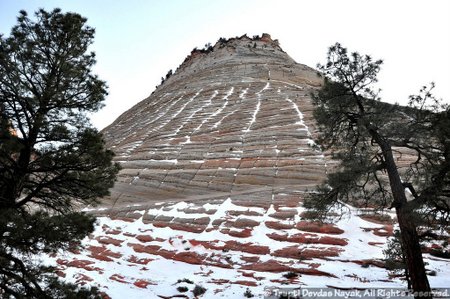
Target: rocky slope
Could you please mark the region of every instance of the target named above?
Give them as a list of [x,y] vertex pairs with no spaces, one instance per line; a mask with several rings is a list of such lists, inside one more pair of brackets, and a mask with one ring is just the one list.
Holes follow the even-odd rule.
[[219,42],[208,50],[194,50],[174,74],[170,77],[148,98],[126,112],[104,131],[106,142],[117,154],[116,158],[124,168],[112,193],[111,201],[114,206],[123,206],[131,203],[170,199],[197,199],[226,198],[232,193],[248,199],[268,200],[285,188],[293,186],[298,190],[314,187],[323,178],[326,171],[326,162],[322,153],[312,148],[314,129],[310,93],[321,84],[321,79],[314,70],[296,63],[266,34],[256,41],[245,37]]
[[[288,287],[327,287],[339,288],[396,287],[406,286],[403,280],[386,270],[382,251],[395,228],[394,215],[374,215],[373,211],[348,207],[348,215],[334,224],[322,225],[303,219],[302,198],[323,179],[334,163],[314,146],[315,126],[310,95],[323,82],[314,70],[292,60],[269,35],[251,39],[245,36],[228,40],[222,39],[211,48],[193,51],[172,76],[168,76],[152,95],[126,112],[104,130],[107,145],[116,152],[116,160],[122,164],[123,169],[110,197],[105,199],[100,207],[89,210],[101,216],[96,230],[84,243],[86,249],[45,259],[50,263],[57,266],[62,277],[73,282],[98,286],[112,298],[173,298],[193,298],[194,284],[203,285],[207,290],[203,298],[242,298],[246,289],[261,298],[267,288]],[[429,271],[435,271],[430,280],[434,287],[446,287],[450,276],[450,261],[431,255],[440,246],[430,244],[426,258]]]

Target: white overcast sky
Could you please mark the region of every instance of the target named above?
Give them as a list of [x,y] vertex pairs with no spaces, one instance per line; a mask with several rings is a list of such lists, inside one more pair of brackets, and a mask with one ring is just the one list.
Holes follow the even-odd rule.
[[39,8],[52,9],[59,6],[63,11],[77,12],[88,18],[88,25],[96,28],[95,42],[92,49],[97,53],[97,64],[94,71],[109,84],[109,93],[103,109],[92,117],[93,124],[100,129],[111,123],[122,113],[149,95],[169,69],[175,69],[194,47],[201,47],[210,41],[213,45],[220,37],[229,38],[246,34],[253,36],[265,32],[279,40],[283,49],[296,61],[314,67],[320,62],[324,62],[327,48],[338,41],[350,50],[385,60],[378,80],[384,101],[406,103],[409,95],[417,93],[421,86],[432,81],[436,82],[435,94],[450,103],[450,0],[407,1],[365,0],[264,1],[260,0],[156,0],[0,0],[0,33],[8,36],[20,9],[24,9],[30,13]]

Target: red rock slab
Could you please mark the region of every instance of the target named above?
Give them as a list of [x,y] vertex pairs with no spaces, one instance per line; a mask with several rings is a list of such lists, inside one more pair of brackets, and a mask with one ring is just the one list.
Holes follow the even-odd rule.
[[158,255],[163,257],[167,259],[172,259],[176,253],[175,251],[171,251],[163,249],[161,249],[161,246],[155,245],[145,245],[133,243],[130,243],[126,244],[130,247],[132,247],[135,252],[142,253],[146,253],[154,255]]
[[393,235],[393,225],[384,225],[383,227],[379,228],[361,228],[365,231],[370,231],[375,235],[383,237],[389,237]]
[[[228,241],[223,244],[225,245],[217,245],[218,241],[217,240],[213,241],[205,241],[189,240],[192,246],[202,246],[207,249],[216,250],[229,250],[238,251],[256,254],[266,254],[270,253],[270,248],[267,246],[254,245],[253,243],[242,243],[235,241]],[[252,257],[258,259],[258,257]]]
[[121,275],[117,274],[114,274],[110,276],[109,279],[117,281],[123,283],[128,283],[126,284],[130,283],[126,280],[125,281],[125,277]]
[[344,246],[348,245],[348,243],[346,239],[338,238],[327,236],[322,236],[321,238],[320,236],[318,243],[320,244],[331,245]]
[[280,241],[284,241],[302,244],[319,244],[332,245],[345,246],[349,243],[344,239],[327,236],[322,236],[320,237],[316,235],[310,234],[297,234],[289,236],[285,234],[285,235],[276,234],[275,232],[271,234],[267,234],[268,237],[274,240]]
[[235,241],[226,241],[225,244],[224,249],[232,250],[235,251],[239,251],[248,253],[265,255],[270,253],[270,248],[267,246],[254,245],[251,243],[242,243]]
[[121,232],[121,230],[119,229],[113,229],[106,225],[103,225],[102,227],[103,231],[107,234],[115,235],[119,235]]
[[189,240],[189,243],[193,246],[202,246],[207,249],[216,250],[230,250],[250,253],[255,254],[266,254],[270,253],[270,248],[267,246],[254,245],[253,243],[242,243],[235,241],[231,240],[231,241],[224,242],[224,245],[217,245],[218,240],[212,241],[205,241]]
[[241,256],[240,259],[248,263],[254,263],[259,262],[260,258],[257,256]]
[[134,243],[127,243],[127,246],[132,247],[135,252],[140,253],[146,253],[155,255],[158,250],[161,249],[161,246],[155,245],[145,245]]
[[151,242],[155,240],[155,239],[148,235],[137,235],[135,238],[140,241],[144,243]]
[[67,263],[66,266],[71,267],[80,268],[84,269],[88,271],[103,271],[103,269],[97,267],[91,266],[95,263],[92,261],[86,260],[82,260],[74,259],[74,260]]
[[242,266],[241,269],[262,272],[276,272],[274,273],[286,272],[291,271],[292,268],[288,266],[282,264],[275,260],[270,260],[265,262],[261,262],[245,265]]
[[181,252],[176,254],[171,258],[174,260],[179,261],[190,264],[195,264],[200,265],[198,264],[203,264],[204,258],[205,260],[206,255],[201,255],[194,252]]
[[311,263],[307,265],[309,266],[308,267],[315,269],[319,268],[321,265],[320,263]]
[[161,228],[168,227],[174,230],[185,231],[195,233],[199,233],[203,232],[206,228],[207,227],[206,225],[186,224],[158,221],[153,221],[155,222],[152,222],[155,227],[159,227]]
[[80,285],[84,285],[88,283],[89,282],[93,281],[93,278],[90,277],[84,274],[80,273],[79,273],[75,275],[76,281],[76,283]]
[[105,231],[106,234],[117,235],[118,235],[122,232],[119,230],[114,230],[116,229],[112,230]]
[[301,253],[302,257],[306,259],[322,258],[333,257],[337,257],[343,250],[343,249],[335,247],[330,247],[326,248],[316,248],[318,249],[306,248],[301,251]]
[[226,220],[222,218],[218,219],[215,219],[212,223],[213,226],[216,227],[220,226],[222,223],[226,222]]
[[174,251],[167,250],[163,249],[160,249],[157,254],[167,259],[173,259],[174,256],[176,252]]
[[139,279],[140,280],[136,280],[133,284],[137,287],[146,289],[148,285],[156,285],[156,283],[145,280]]
[[105,236],[100,236],[95,238],[99,243],[107,245],[109,244],[120,247],[123,242],[124,241],[120,240]]
[[270,201],[264,202],[266,201],[258,201],[244,200],[234,199],[233,198],[232,203],[238,206],[248,207],[252,208],[254,207],[263,208],[267,210],[270,207],[271,203]]
[[270,217],[282,220],[288,219],[292,219],[297,215],[297,211],[285,211],[281,210],[283,211],[278,211],[273,213],[269,215]]
[[208,283],[213,283],[218,285],[229,284],[230,282],[230,280],[224,279],[210,279],[212,280],[208,281]]
[[239,272],[243,275],[241,276],[247,277],[254,278],[254,274],[256,273],[252,272],[238,271]]
[[91,257],[97,260],[102,261],[110,262],[114,260],[113,259],[107,256],[103,255],[89,255],[89,257]]
[[206,213],[206,209],[202,207],[188,207],[183,210],[183,212],[186,214],[202,214]]
[[58,258],[56,261],[57,264],[62,265],[67,265],[69,261],[67,260]]
[[260,222],[253,220],[244,218],[240,218],[233,221],[231,222],[231,226],[235,227],[236,228],[252,228],[259,225],[260,223]]
[[246,228],[240,231],[233,230],[227,229],[221,229],[220,232],[224,234],[227,234],[234,237],[243,238],[247,238],[251,236],[251,233],[252,229]]
[[220,246],[216,244],[220,241],[216,240],[212,241],[200,241],[193,239],[188,242],[193,246],[202,246],[208,249],[219,250],[223,250],[224,246]]
[[306,221],[301,221],[296,224],[296,228],[302,231],[318,233],[333,234],[341,234],[345,232],[341,229],[331,224],[327,224],[323,223]]
[[220,261],[206,261],[205,260],[204,265],[217,267],[227,269],[232,269],[233,267],[233,265],[229,263],[224,263]]
[[154,224],[152,225],[159,228],[163,228],[168,227],[169,223],[168,222],[158,221],[151,221],[150,223]]
[[248,216],[262,216],[262,214],[255,211],[245,210],[247,211],[239,211],[231,210],[226,212],[228,213],[226,214],[233,216],[243,216],[241,215]]
[[87,248],[91,253],[89,256],[99,260],[108,261],[112,261],[112,258],[119,258],[123,255],[121,253],[115,252],[112,251],[103,246],[90,246]]
[[143,265],[147,265],[149,262],[153,261],[153,259],[147,258],[137,258],[136,256],[132,255],[126,260],[131,263]]
[[362,214],[364,215],[359,215],[359,217],[367,221],[378,224],[393,224],[394,222],[394,221],[391,216],[384,214],[385,215],[379,214]]
[[66,273],[61,270],[56,270],[55,273],[56,275],[62,278],[65,278],[66,277]]
[[304,259],[308,259],[332,257],[337,257],[344,249],[334,247],[322,248],[309,248],[299,249],[298,246],[292,246],[290,247],[286,247],[278,250],[272,253],[273,256],[298,259],[302,260]]
[[125,232],[124,231],[123,235],[129,237],[135,237],[136,235],[136,234]]
[[296,227],[292,224],[287,224],[276,221],[265,221],[265,223],[266,227],[277,230],[286,229],[292,229]]

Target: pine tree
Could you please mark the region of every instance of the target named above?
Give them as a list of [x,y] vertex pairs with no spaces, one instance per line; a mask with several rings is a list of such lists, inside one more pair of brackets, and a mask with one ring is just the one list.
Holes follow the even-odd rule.
[[412,288],[411,287],[411,283],[407,267],[406,266],[406,258],[404,252],[405,252],[402,246],[400,231],[396,230],[391,238],[388,239],[387,245],[383,252],[385,256],[385,263],[386,269],[391,272],[395,275],[403,275],[407,281],[408,289]]
[[86,25],[86,19],[75,13],[62,13],[59,8],[49,12],[41,9],[35,13],[35,20],[30,19],[25,11],[20,12],[17,25],[13,27],[8,37],[0,36],[0,98],[1,102],[0,167],[0,291],[2,298],[94,298],[97,291],[83,289],[57,280],[53,269],[40,264],[32,257],[42,253],[50,253],[68,249],[78,245],[87,234],[93,231],[95,219],[89,215],[79,212],[79,207],[86,204],[95,204],[99,198],[108,194],[108,189],[112,187],[119,167],[112,163],[113,152],[105,149],[101,134],[91,126],[86,114],[99,110],[106,94],[106,83],[92,74],[92,66],[96,63],[94,53],[88,53],[88,47],[93,43],[94,29]]
[[[388,104],[381,102],[374,87],[382,61],[361,55],[357,52],[349,54],[339,43],[329,48],[326,65],[318,65],[325,77],[323,87],[313,96],[316,106],[315,115],[321,134],[318,143],[326,150],[330,150],[334,159],[341,163],[328,175],[326,183],[319,187],[317,194],[313,195],[305,202],[305,206],[319,218],[325,216],[330,207],[337,204],[363,202],[380,209],[395,208],[400,230],[400,237],[413,290],[417,292],[429,292],[430,288],[422,256],[418,228],[427,225],[448,225],[450,206],[450,118],[449,107],[436,100],[431,93],[433,86],[423,88],[419,95],[410,97],[409,107]],[[396,165],[403,149],[415,154],[415,160],[406,166]]]

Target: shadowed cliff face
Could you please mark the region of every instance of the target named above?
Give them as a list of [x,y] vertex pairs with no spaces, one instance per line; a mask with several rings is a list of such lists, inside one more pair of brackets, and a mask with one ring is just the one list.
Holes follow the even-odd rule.
[[116,152],[116,159],[124,167],[109,200],[117,207],[132,203],[144,203],[155,200],[174,199],[209,199],[237,194],[248,194],[247,199],[270,200],[278,193],[287,188],[301,191],[314,186],[323,179],[326,171],[326,163],[322,153],[312,148],[314,131],[310,93],[320,86],[322,80],[313,69],[297,63],[290,58],[268,34],[258,39],[243,37],[219,42],[207,51],[194,50],[172,76],[165,81],[152,95],[123,114],[103,132],[108,146]]

